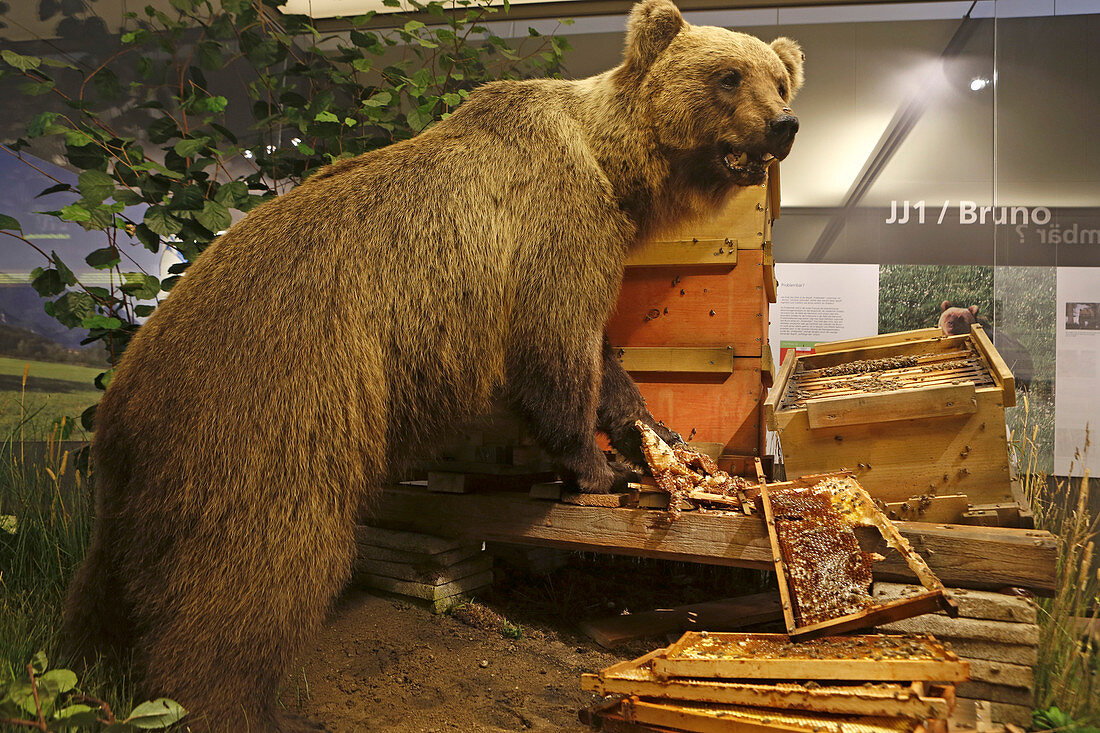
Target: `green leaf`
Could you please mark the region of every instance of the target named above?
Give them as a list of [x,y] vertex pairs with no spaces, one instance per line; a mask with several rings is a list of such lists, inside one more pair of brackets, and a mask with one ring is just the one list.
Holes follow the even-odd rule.
[[217,113],[225,111],[228,105],[228,101],[226,97],[222,96],[210,96],[196,100],[193,106],[198,111]]
[[34,654],[31,660],[31,665],[35,674],[42,674],[48,667],[48,660],[44,651],[40,650]]
[[232,181],[220,186],[214,195],[214,200],[228,207],[237,208],[247,202],[248,198],[248,185],[243,181]]
[[61,209],[60,218],[66,221],[77,223],[91,222],[92,218],[92,212],[83,202],[78,202],[66,206]]
[[61,709],[55,712],[54,719],[71,727],[90,727],[95,725],[98,718],[99,708],[94,708],[90,706],[81,704],[74,704]]
[[148,128],[149,139],[154,143],[161,144],[166,142],[173,137],[179,137],[181,133],[174,120],[170,117],[165,116],[157,119],[150,124]]
[[77,285],[77,280],[75,276],[69,268],[64,263],[55,251],[51,251],[51,260],[57,270],[62,281],[69,286]]
[[[134,307],[134,312],[137,317],[145,318],[151,316],[156,309],[154,305],[141,304]],[[162,288],[164,284],[162,281]]]
[[81,424],[84,429],[90,432],[94,431],[94,418],[96,411],[97,405],[92,405],[83,411],[80,417]]
[[358,122],[354,118],[350,117],[345,117],[343,121],[344,125],[348,127],[354,127]]
[[198,63],[204,69],[213,71],[221,68],[223,64],[223,58],[220,45],[216,42],[207,40],[200,42],[196,48],[196,55]]
[[58,113],[50,112],[42,112],[32,118],[27,127],[27,135],[33,138],[45,135],[53,125],[53,121],[59,116]]
[[434,105],[428,104],[411,111],[406,116],[407,122],[414,132],[419,132],[429,125],[433,120],[433,115],[431,109]]
[[65,135],[66,144],[75,147],[83,147],[96,141],[92,136],[84,132],[77,130],[66,130]]
[[159,293],[161,289],[159,279],[153,276],[142,273],[123,273],[122,277],[124,281],[119,287],[123,292],[139,300],[150,300],[156,297]]
[[111,195],[115,185],[115,179],[100,170],[84,170],[79,174],[77,188],[87,201],[99,203]]
[[119,263],[120,259],[118,251],[112,247],[106,247],[92,251],[85,259],[88,265],[96,269],[108,269],[113,267]]
[[314,118],[314,121],[321,122],[339,122],[339,118],[334,114],[326,110],[327,111],[318,112]]
[[5,214],[0,214],[0,230],[13,230],[22,232],[20,223],[14,218]]
[[58,294],[64,291],[65,285],[62,280],[56,269],[51,268],[47,269],[40,268],[36,268],[32,273],[32,278],[31,285],[40,296],[45,297],[50,297]]
[[410,20],[405,24],[404,28],[405,32],[412,34],[421,29],[425,27],[425,23],[418,21],[414,20]]
[[127,189],[115,189],[112,195],[114,199],[125,206],[131,206],[143,203],[144,199],[140,193]]
[[[94,384],[96,388],[105,391],[109,386],[115,374],[115,369],[110,369],[97,375],[94,380]],[[111,330],[116,329],[121,327],[122,323],[119,319],[113,318],[105,319],[108,325],[102,326],[84,327],[89,328],[97,327]]]
[[95,302],[88,294],[76,291],[64,292],[56,301],[45,303],[45,310],[62,324],[70,328],[75,328],[80,326],[84,319],[95,313]]
[[202,211],[194,217],[197,221],[212,232],[216,233],[229,228],[232,223],[232,219],[226,206],[218,202],[209,200],[204,203]]
[[59,693],[67,692],[75,688],[77,681],[77,677],[75,673],[67,669],[54,669],[46,672],[39,678],[41,681],[56,686]]
[[20,92],[29,96],[38,96],[49,93],[55,86],[54,80],[46,80],[44,81],[30,81],[22,83],[19,88]]
[[458,94],[452,93],[445,93],[442,97],[443,102],[451,107],[456,106],[461,103],[462,99]]
[[165,698],[161,698],[156,700],[143,703],[134,708],[130,715],[124,722],[141,729],[165,728],[181,720],[186,714],[184,708],[174,701]]
[[143,222],[150,230],[163,237],[167,237],[179,233],[182,229],[182,223],[170,214],[164,206],[156,205],[158,206],[150,206],[144,217]]
[[203,136],[198,138],[181,140],[174,145],[173,149],[177,155],[186,158],[193,157],[207,146],[211,138]]
[[25,71],[37,69],[41,64],[41,59],[37,57],[22,55],[8,49],[4,49],[0,54],[0,58],[13,67],[21,71]]
[[148,225],[144,223],[140,223],[135,228],[134,235],[146,249],[154,253],[159,251],[160,247],[160,237],[150,229]]
[[393,97],[390,92],[383,91],[375,94],[363,101],[363,106],[368,107],[383,107],[391,103]]

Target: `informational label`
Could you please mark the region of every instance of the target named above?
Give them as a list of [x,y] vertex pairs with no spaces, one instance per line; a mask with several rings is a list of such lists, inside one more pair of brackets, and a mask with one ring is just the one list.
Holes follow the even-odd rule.
[[[1055,474],[1062,476],[1070,475],[1080,476],[1087,468],[1094,476],[1100,468],[1100,450],[1095,449],[1100,428],[1100,268],[1057,268],[1057,293],[1058,315],[1056,337],[1055,452]],[[1086,443],[1093,442],[1094,449],[1086,453]]]
[[878,321],[878,265],[783,263],[776,265],[776,275],[779,282],[778,302],[773,308],[769,336],[774,352],[778,349],[780,361],[790,349],[809,354],[817,343],[877,335]]

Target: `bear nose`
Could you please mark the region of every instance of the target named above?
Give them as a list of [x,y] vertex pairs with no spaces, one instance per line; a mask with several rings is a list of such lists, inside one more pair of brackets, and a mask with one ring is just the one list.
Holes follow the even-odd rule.
[[791,143],[799,128],[799,123],[798,118],[791,114],[783,113],[773,118],[769,123],[769,135],[781,145],[785,145]]

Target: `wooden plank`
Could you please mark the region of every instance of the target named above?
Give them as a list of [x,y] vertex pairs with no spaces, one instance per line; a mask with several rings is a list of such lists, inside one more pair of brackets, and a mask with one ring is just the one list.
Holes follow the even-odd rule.
[[966,495],[957,494],[944,496],[925,496],[909,499],[903,502],[885,503],[888,518],[892,520],[902,520],[941,523],[959,523],[963,515],[969,508],[969,500]]
[[587,635],[605,648],[614,648],[624,643],[644,638],[702,628],[717,631],[728,631],[779,619],[782,615],[780,602],[775,593],[769,592],[715,601],[589,620],[580,623],[579,628]]
[[[522,485],[529,486],[536,482],[541,482],[553,478],[555,474],[549,471],[534,472],[527,467],[513,472],[488,473],[428,471],[427,489],[433,492],[463,494],[479,491],[492,491],[512,488]],[[507,466],[501,468],[513,468]]]
[[938,611],[948,611],[952,608],[942,588],[920,594],[879,604],[859,612],[839,617],[815,624],[796,628],[789,632],[792,640],[804,640],[850,632]]
[[670,704],[631,697],[623,702],[628,718],[646,724],[662,726],[692,733],[762,733],[780,731],[792,733],[845,733],[850,730],[870,733],[924,733],[924,728],[920,723],[904,718],[867,718],[857,717],[839,718],[818,714],[756,709],[729,705],[700,705]]
[[597,494],[577,493],[562,493],[561,501],[569,504],[586,507],[623,507],[637,502],[637,493],[617,493]]
[[480,541],[474,544],[467,540],[443,537],[430,533],[421,533],[388,529],[371,525],[362,524],[355,527],[355,539],[359,545],[370,545],[408,553],[416,553],[431,555],[457,550],[464,550],[474,546],[480,547]]
[[[653,671],[661,678],[676,677],[727,679],[901,681],[926,680],[955,682],[969,679],[969,665],[931,638],[917,639],[878,636],[836,637],[822,641],[846,649],[854,658],[830,657],[829,646],[815,648],[806,643],[798,647],[806,652],[803,656],[786,656],[769,652],[773,648],[783,649],[791,646],[790,638],[781,634],[755,634],[687,632],[663,654],[651,660]],[[898,643],[924,646],[928,652],[905,657],[885,656],[875,650],[889,648]],[[741,648],[743,656],[732,656],[722,648]]]
[[972,414],[978,410],[975,395],[975,385],[971,383],[939,385],[890,392],[849,396],[831,397],[810,401],[806,405],[808,422],[811,429],[826,429],[831,427]]
[[760,496],[765,518],[775,571],[778,577],[778,586],[780,594],[784,621],[788,633],[792,633],[797,627],[795,616],[794,603],[788,579],[789,577],[778,538],[773,509],[770,497],[770,493],[766,485],[762,484],[760,488]]
[[[580,507],[536,500],[517,494],[431,494],[419,487],[392,485],[383,488],[371,510],[373,523],[447,537],[488,540],[772,570],[772,553],[764,524],[759,519],[732,512],[685,513],[671,524],[663,513],[633,508],[608,509]],[[1052,534],[1044,531],[901,522],[896,525],[941,580],[952,587],[997,589],[1006,586],[1022,586],[1047,595],[1055,590],[1056,541]],[[888,558],[875,566],[876,578],[909,580],[912,576],[904,562]],[[866,550],[887,554],[877,531],[866,539]]]
[[766,186],[767,196],[767,206],[768,218],[774,220],[780,218],[781,212],[781,189],[780,166],[779,161],[777,160],[768,167],[768,178]]
[[694,238],[652,242],[641,247],[630,253],[625,263],[627,267],[655,267],[674,266],[688,267],[693,265],[735,267],[737,263],[738,244],[737,240],[726,237],[718,238]]
[[762,250],[750,250],[739,253],[737,268],[671,266],[665,267],[627,268],[615,309],[606,324],[606,333],[611,344],[618,347],[731,347],[735,356],[760,356],[767,330],[766,303],[763,289]]
[[920,684],[897,684],[826,686],[810,687],[795,683],[765,684],[684,678],[661,679],[651,669],[652,660],[666,652],[663,648],[637,659],[612,665],[598,673],[582,675],[582,689],[602,695],[634,695],[645,698],[737,705],[784,710],[801,710],[846,715],[906,717],[918,720],[947,718],[952,703],[943,687],[925,695]]
[[764,411],[768,428],[773,431],[778,431],[780,427],[776,419],[776,410],[786,388],[797,365],[797,356],[792,354],[782,363],[778,374],[774,381],[774,388],[770,390],[764,402]]
[[922,341],[929,341],[943,337],[942,331],[938,328],[925,328],[901,332],[833,341],[816,344],[814,348],[816,354],[870,348],[894,344],[899,342]]
[[767,216],[768,188],[766,183],[760,185],[732,188],[726,198],[705,217],[684,223],[675,229],[660,233],[656,240],[689,240],[693,238],[728,238],[736,240],[741,249],[760,249],[764,241],[764,227]]
[[769,345],[765,344],[763,350],[761,372],[761,379],[763,386],[769,388],[774,385],[775,377],[775,370],[771,350]]
[[355,565],[355,574],[363,573],[436,586],[464,579],[464,578],[491,570],[493,562],[492,556],[486,553],[481,554],[446,567],[437,565],[384,561],[363,557],[358,558]]
[[467,593],[489,586],[493,580],[493,571],[488,571],[440,585],[399,580],[366,572],[358,572],[354,577],[357,582],[372,588],[428,601],[440,601],[460,594]]
[[[951,595],[960,608],[959,618],[1004,621],[1028,624],[1037,624],[1037,607],[1035,601],[1028,597],[1004,593],[959,589],[951,589]],[[923,587],[916,585],[875,582],[872,594],[877,598],[888,600],[923,592]]]
[[1002,389],[1005,407],[1012,407],[1016,405],[1015,378],[1007,364],[995,348],[981,325],[972,323],[970,334],[977,349],[985,359]]
[[675,347],[623,347],[618,350],[619,360],[628,372],[675,372],[728,374],[734,372],[733,350],[729,347],[705,348]]

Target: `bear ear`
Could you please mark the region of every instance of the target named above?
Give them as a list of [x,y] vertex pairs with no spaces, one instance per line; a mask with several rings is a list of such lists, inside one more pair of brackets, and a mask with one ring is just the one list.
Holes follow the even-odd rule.
[[644,0],[634,5],[629,17],[624,58],[627,66],[637,70],[647,69],[685,25],[679,9],[669,0]]
[[971,305],[968,309],[972,315],[976,316],[978,313],[979,309],[977,305]]
[[789,92],[792,96],[802,87],[804,80],[803,67],[805,56],[799,44],[794,40],[784,37],[776,38],[771,44],[771,47],[784,64],[789,74],[791,87]]
[[946,310],[950,307],[951,307],[950,301],[949,301],[944,300],[941,304],[941,312]]

